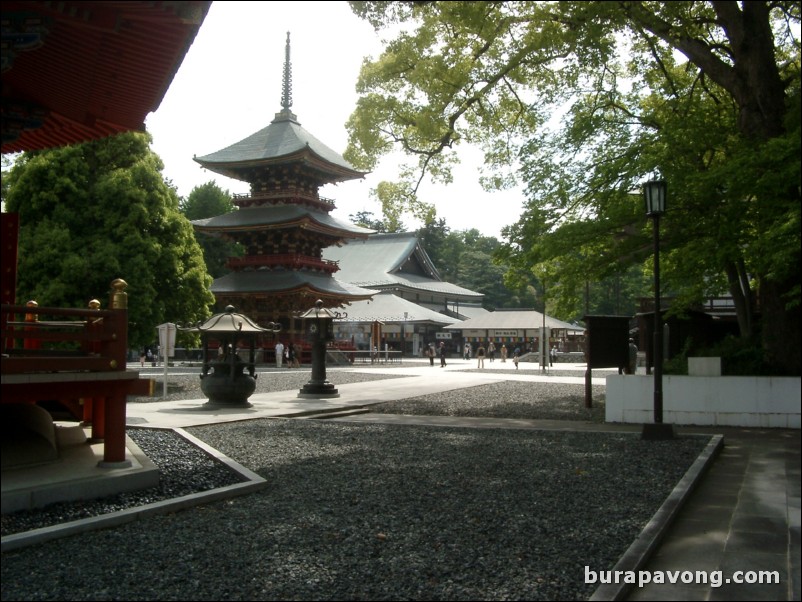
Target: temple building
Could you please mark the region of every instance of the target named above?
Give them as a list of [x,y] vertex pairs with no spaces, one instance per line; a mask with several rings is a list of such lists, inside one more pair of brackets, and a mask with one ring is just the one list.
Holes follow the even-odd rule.
[[337,262],[341,269],[338,274],[341,279],[354,285],[369,288],[377,293],[371,300],[356,302],[349,307],[345,318],[335,321],[336,336],[341,340],[351,339],[356,349],[365,349],[378,342],[386,343],[405,354],[420,355],[421,346],[438,339],[450,341],[451,337],[443,328],[473,316],[488,313],[481,305],[484,295],[442,280],[440,274],[415,233],[400,232],[396,233],[376,233],[363,240],[357,240],[324,250],[324,259]]
[[322,143],[302,127],[292,111],[290,45],[288,32],[283,79],[281,110],[267,127],[224,149],[195,159],[203,167],[219,174],[250,183],[250,194],[235,195],[233,202],[239,209],[226,214],[192,222],[198,232],[214,235],[239,243],[246,250],[242,257],[230,258],[228,265],[232,272],[215,280],[211,289],[220,308],[230,305],[259,323],[280,322],[283,331],[292,337],[298,332],[294,317],[312,307],[319,298],[327,308],[345,307],[352,302],[370,299],[376,292],[337,279],[338,263],[323,258],[323,249],[341,244],[349,239],[365,239],[372,231],[334,218],[329,214],[335,207],[334,201],[319,196],[320,186],[364,177],[364,173],[356,170],[339,154]]

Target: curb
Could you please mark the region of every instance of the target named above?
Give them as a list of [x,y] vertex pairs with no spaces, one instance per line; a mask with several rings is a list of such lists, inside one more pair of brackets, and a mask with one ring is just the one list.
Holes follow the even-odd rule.
[[0,551],[5,552],[89,531],[118,526],[145,517],[172,512],[199,505],[250,493],[266,487],[268,482],[257,474],[234,461],[180,428],[160,430],[171,430],[191,443],[244,478],[245,482],[196,493],[113,512],[99,516],[91,517],[2,537]]
[[635,583],[624,583],[625,578],[619,581],[618,576],[632,575],[644,567],[663,539],[683,506],[723,446],[723,435],[712,435],[710,441],[641,532],[616,564],[611,571],[602,571],[616,576],[614,582],[601,584],[587,600],[594,601],[617,601],[625,599]]

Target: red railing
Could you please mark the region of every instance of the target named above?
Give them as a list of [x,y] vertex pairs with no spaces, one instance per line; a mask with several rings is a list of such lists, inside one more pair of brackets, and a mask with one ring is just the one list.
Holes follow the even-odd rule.
[[[38,372],[83,371],[98,372],[126,370],[127,338],[127,309],[106,310],[2,305],[3,336],[3,354],[1,368],[2,374],[14,374]],[[29,319],[18,320],[21,315]],[[31,320],[32,315],[38,319]]]
[[58,400],[86,423],[91,423],[92,440],[104,440],[103,466],[131,466],[126,457],[125,432],[126,424],[125,413],[127,395],[152,395],[153,380],[139,378],[137,372],[126,370],[127,344],[127,296],[124,289],[128,286],[122,279],[113,281],[110,308],[102,310],[98,301],[92,301],[89,309],[41,307],[32,302],[26,305],[3,304],[1,308],[2,338],[2,358],[0,365],[2,376],[2,403],[37,403],[43,400]]
[[268,267],[283,266],[289,269],[299,269],[305,267],[316,270],[332,273],[336,272],[339,268],[337,261],[325,260],[299,254],[277,254],[275,255],[263,255],[247,256],[236,258],[230,258],[227,263],[227,267],[234,269],[248,267]]
[[335,207],[335,202],[331,199],[320,197],[314,193],[303,190],[289,190],[257,192],[256,194],[244,193],[233,194],[233,203],[239,207],[246,207],[264,202],[308,203],[314,204],[325,211],[332,211]]

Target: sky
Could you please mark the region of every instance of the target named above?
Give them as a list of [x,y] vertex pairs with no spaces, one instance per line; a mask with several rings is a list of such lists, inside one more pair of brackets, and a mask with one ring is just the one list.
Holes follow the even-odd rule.
[[[206,171],[192,159],[226,148],[267,126],[281,109],[281,100],[286,37],[290,31],[292,79],[292,108],[303,128],[341,155],[347,146],[346,122],[357,104],[355,86],[364,57],[378,58],[382,50],[381,34],[352,13],[346,1],[310,2],[215,1],[158,109],[147,117],[146,127],[153,137],[153,149],[165,163],[164,175],[185,198],[194,188],[212,180],[230,193],[248,193],[248,184]],[[446,187],[423,184],[419,197],[436,205],[438,215],[452,231],[475,229],[485,235],[501,238],[500,229],[518,221],[524,197],[519,190],[489,193],[483,191],[478,182],[481,153],[467,149],[462,166],[454,171],[454,183]],[[332,216],[345,221],[359,212],[371,212],[375,220],[381,217],[381,207],[368,193],[381,180],[393,179],[400,158],[390,157],[364,179],[321,187],[321,195],[336,202]],[[404,223],[410,231],[420,225],[407,218]]]

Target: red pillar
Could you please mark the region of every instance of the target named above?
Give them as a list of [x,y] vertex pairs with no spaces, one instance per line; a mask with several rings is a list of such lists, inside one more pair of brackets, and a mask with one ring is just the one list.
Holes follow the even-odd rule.
[[107,402],[107,397],[94,397],[92,400],[92,420],[91,437],[92,441],[100,441],[104,440],[106,435],[105,430],[106,423],[105,419]]
[[89,397],[81,398],[82,404],[82,422],[85,427],[93,423],[93,398]]
[[126,434],[126,397],[124,393],[117,392],[105,399],[105,432],[103,465],[118,465],[126,462],[126,446],[125,442]]

